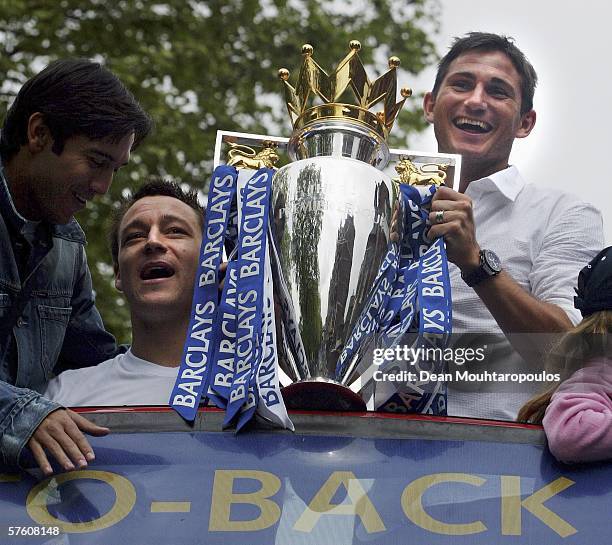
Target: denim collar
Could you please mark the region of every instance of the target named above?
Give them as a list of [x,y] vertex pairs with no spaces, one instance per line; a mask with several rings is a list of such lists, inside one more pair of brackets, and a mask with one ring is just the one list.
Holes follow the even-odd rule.
[[[2,161],[0,159],[0,212],[2,216],[16,232],[21,233],[22,229],[27,221],[17,210],[14,204],[4,173]],[[65,225],[51,224],[50,227],[51,236],[60,238],[79,243],[86,244],[85,234],[75,218],[72,218],[69,223]]]

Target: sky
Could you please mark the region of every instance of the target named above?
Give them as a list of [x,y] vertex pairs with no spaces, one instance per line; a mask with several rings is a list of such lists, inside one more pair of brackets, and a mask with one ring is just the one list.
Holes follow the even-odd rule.
[[[612,139],[609,134],[612,127],[612,34],[609,21],[612,16],[612,4],[591,0],[583,0],[578,3],[567,3],[550,0],[440,0],[442,7],[441,33],[435,38],[440,55],[445,53],[453,37],[472,31],[490,31],[515,37],[515,42],[535,67],[539,80],[534,100],[537,119],[535,128],[527,138],[515,141],[510,163],[518,167],[527,182],[560,188],[594,204],[603,212],[605,244],[612,245],[612,169],[608,168],[606,157],[612,157]],[[411,149],[436,150],[434,132],[430,127],[425,133],[411,140]],[[417,91],[427,91],[434,79],[435,66],[407,84]]]

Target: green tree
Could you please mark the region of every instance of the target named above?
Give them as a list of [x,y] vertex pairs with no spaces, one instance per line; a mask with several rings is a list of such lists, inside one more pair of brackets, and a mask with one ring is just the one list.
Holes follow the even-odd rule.
[[[130,165],[119,172],[109,194],[93,203],[78,217],[88,237],[88,254],[97,293],[97,304],[109,329],[123,342],[129,342],[129,316],[124,302],[114,288],[106,239],[111,213],[123,193],[141,184],[147,174],[168,175],[204,190],[211,171],[216,129],[285,135],[291,131],[284,107],[280,107],[281,88],[275,72],[284,66],[295,72],[299,68],[301,44],[312,43],[318,64],[329,70],[346,54],[349,40],[358,38],[363,46],[360,55],[375,77],[386,67],[380,65],[391,53],[401,57],[403,70],[415,75],[437,58],[432,36],[437,30],[438,0],[367,0],[335,2],[316,0],[202,0],[121,0],[110,2],[99,0],[61,0],[53,2],[30,0],[0,0],[0,117],[22,83],[53,59],[70,56],[87,57],[102,62],[121,78],[155,120],[156,130],[133,155]],[[393,144],[405,143],[409,132],[424,128],[418,100],[409,101],[394,130]]]

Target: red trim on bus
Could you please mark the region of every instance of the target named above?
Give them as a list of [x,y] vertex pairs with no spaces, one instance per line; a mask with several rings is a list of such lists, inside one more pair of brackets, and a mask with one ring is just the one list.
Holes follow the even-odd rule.
[[[446,416],[437,416],[418,414],[403,414],[368,412],[337,412],[315,411],[290,411],[290,414],[294,414],[334,416],[351,417],[370,419],[382,419],[407,420],[462,424],[480,426],[488,426],[510,428],[541,429],[541,425],[527,424],[517,422]],[[138,413],[145,412],[157,413],[173,411],[170,407],[164,406],[133,406],[131,407],[83,407],[73,408],[74,412],[85,413],[127,413],[134,412]],[[197,412],[223,412],[222,409],[210,407],[200,408]]]

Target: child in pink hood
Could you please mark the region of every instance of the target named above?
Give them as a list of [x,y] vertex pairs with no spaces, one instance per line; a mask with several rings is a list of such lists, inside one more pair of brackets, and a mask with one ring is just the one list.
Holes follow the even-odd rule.
[[518,420],[543,424],[550,450],[557,459],[564,462],[576,462],[612,459],[612,247],[608,247],[601,252],[580,272],[575,305],[582,313],[583,321],[566,334],[551,354],[547,370],[560,373],[562,382],[529,401],[519,412]]

